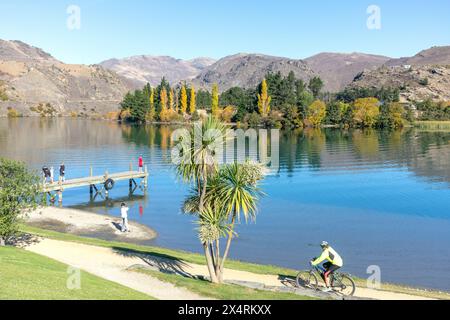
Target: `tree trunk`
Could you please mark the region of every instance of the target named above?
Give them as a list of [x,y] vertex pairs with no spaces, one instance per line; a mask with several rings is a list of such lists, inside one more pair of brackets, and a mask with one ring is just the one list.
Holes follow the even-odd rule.
[[216,248],[215,249],[216,253],[215,262],[216,260],[215,268],[215,272],[218,278],[219,283],[222,283],[223,281],[221,274],[221,270],[220,251],[220,244],[219,240],[216,240],[215,243]]
[[218,279],[215,272],[213,264],[211,255],[210,254],[209,245],[206,243],[203,244],[206,259],[207,263],[207,265],[211,280],[212,283],[219,283]]
[[0,238],[0,246],[5,246],[6,244],[5,238],[1,237]]
[[223,282],[223,273],[225,262],[229,253],[230,247],[231,247],[231,243],[233,238],[233,234],[236,217],[236,215],[234,212],[233,217],[231,223],[231,229],[229,233],[227,241],[226,246],[219,269],[219,274],[218,272],[220,282]]

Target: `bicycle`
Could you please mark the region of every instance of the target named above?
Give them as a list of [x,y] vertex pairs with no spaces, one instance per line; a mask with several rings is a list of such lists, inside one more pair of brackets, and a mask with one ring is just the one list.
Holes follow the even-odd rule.
[[[333,272],[330,278],[331,289],[332,290],[345,296],[353,296],[355,292],[356,288],[355,284],[352,278],[347,274],[337,272]],[[303,287],[318,290],[319,284],[318,274],[323,280],[323,273],[326,271],[322,267],[316,266],[311,269],[311,270],[299,272],[296,278],[296,283],[298,287]]]

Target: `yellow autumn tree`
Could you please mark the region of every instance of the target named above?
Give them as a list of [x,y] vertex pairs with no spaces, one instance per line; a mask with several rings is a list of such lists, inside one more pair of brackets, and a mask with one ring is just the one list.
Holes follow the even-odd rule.
[[168,101],[167,92],[166,88],[162,88],[160,93],[160,97],[161,113],[167,111],[167,105]]
[[212,88],[212,98],[211,111],[213,116],[218,116],[219,112],[219,92],[218,85],[219,84],[215,83]]
[[259,113],[264,117],[265,117],[269,114],[270,110],[271,97],[268,94],[268,87],[266,79],[263,79],[261,86],[261,92],[258,96],[258,101]]
[[185,114],[187,110],[187,94],[185,85],[183,83],[181,90],[181,113]]
[[306,119],[307,125],[311,126],[316,128],[320,126],[324,119],[326,115],[326,105],[323,101],[319,100],[315,100],[312,104],[308,106],[307,111],[307,117]]
[[156,114],[154,99],[155,98],[154,89],[152,88],[151,87],[149,100],[150,104],[150,107],[148,112],[146,116],[146,120],[149,121],[153,121],[155,117],[155,112]]
[[195,113],[196,109],[196,94],[194,86],[192,85],[190,92],[190,99],[189,108],[189,112],[191,115]]
[[353,104],[354,106],[354,115],[353,119],[356,125],[362,127],[371,127],[375,124],[380,113],[380,103],[378,99],[373,97],[367,98],[362,98],[355,100]]

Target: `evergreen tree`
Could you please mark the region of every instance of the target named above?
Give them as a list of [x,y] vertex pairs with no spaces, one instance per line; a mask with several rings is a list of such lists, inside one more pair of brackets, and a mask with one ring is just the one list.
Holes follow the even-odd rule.
[[212,99],[211,95],[209,91],[200,89],[199,91],[198,89],[196,96],[197,106],[202,109],[210,110],[212,103]]
[[314,77],[310,79],[309,84],[308,86],[312,93],[315,99],[316,98],[319,96],[319,95],[324,85],[323,82],[320,77]]

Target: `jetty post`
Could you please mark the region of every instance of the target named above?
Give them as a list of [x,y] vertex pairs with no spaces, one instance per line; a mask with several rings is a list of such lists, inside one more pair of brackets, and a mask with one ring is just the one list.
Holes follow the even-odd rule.
[[[90,184],[90,196],[92,200],[93,197],[94,189],[94,185],[92,184]],[[90,172],[89,177],[92,178],[93,176],[93,168],[94,167],[90,166]]]

